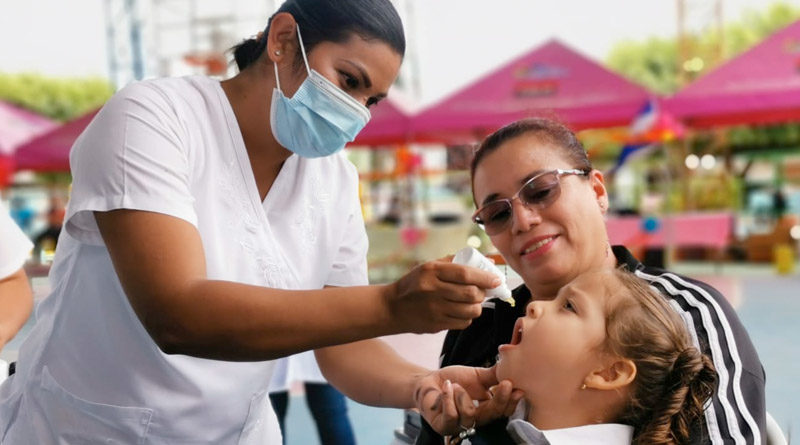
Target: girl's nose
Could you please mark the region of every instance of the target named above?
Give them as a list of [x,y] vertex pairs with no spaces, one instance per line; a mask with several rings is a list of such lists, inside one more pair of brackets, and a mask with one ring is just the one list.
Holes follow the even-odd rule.
[[544,307],[544,303],[540,301],[533,301],[528,304],[526,311],[526,315],[533,318],[537,318],[541,316]]

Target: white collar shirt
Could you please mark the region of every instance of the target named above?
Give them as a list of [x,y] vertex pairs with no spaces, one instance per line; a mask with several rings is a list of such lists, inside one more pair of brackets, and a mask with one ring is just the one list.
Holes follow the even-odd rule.
[[100,436],[109,443],[167,444],[256,444],[281,442],[279,427],[266,393],[275,362],[230,362],[164,354],[152,340],[133,311],[123,291],[91,212],[122,208],[156,212],[181,219],[195,226],[203,243],[208,278],[282,289],[308,289],[365,284],[367,239],[358,198],[358,175],[343,153],[316,159],[288,157],[264,201],[260,198],[236,117],[218,81],[202,77],[160,79],[132,84],[113,97],[77,141],[71,152],[73,189],[50,280],[53,291],[37,309],[37,322],[21,350],[18,373],[0,388],[0,438],[5,433],[9,443],[94,443]]
[[634,430],[632,426],[620,424],[597,424],[550,430],[540,430],[526,420],[527,404],[523,401],[518,406],[508,423],[507,430],[517,444],[546,445],[631,445]]

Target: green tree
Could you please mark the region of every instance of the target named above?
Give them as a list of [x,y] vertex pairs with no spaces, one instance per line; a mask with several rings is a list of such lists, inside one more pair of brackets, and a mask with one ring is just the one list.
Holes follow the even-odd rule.
[[779,1],[764,10],[747,10],[739,21],[725,25],[723,34],[714,28],[698,35],[687,35],[685,42],[686,59],[690,61],[686,67],[679,66],[680,47],[677,37],[669,39],[653,37],[643,42],[631,41],[623,41],[612,48],[606,60],[609,67],[657,93],[668,94],[676,92],[682,85],[753,46],[769,35],[800,18],[800,9]]
[[677,65],[677,42],[673,39],[665,39],[653,37],[644,42],[632,41],[624,41],[616,45],[611,51],[606,62],[608,66],[652,91],[663,94],[667,94],[677,90],[679,85]]
[[15,104],[53,119],[61,121],[70,120],[101,106],[109,99],[114,92],[114,88],[107,80],[100,78],[50,78],[38,74],[24,73],[20,74],[0,73],[0,100]]

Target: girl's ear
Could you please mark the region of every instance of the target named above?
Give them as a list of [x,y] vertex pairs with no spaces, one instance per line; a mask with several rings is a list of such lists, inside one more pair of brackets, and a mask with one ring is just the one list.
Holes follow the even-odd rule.
[[631,360],[627,359],[617,358],[601,368],[596,369],[585,378],[584,383],[586,387],[601,390],[615,390],[623,388],[634,381],[637,371],[635,363]]

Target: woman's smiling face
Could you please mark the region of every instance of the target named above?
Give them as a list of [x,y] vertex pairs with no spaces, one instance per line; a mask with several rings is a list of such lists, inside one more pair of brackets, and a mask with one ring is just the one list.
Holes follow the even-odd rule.
[[[560,178],[561,189],[559,198],[545,208],[528,208],[517,199],[513,201],[511,222],[505,230],[490,236],[491,241],[511,267],[521,276],[536,298],[551,298],[558,289],[582,273],[604,264],[608,254],[607,237],[603,215],[608,202],[602,176],[599,172],[593,171],[587,176],[565,175]],[[495,199],[512,198],[522,185],[535,174],[556,169],[576,169],[562,149],[529,132],[503,142],[493,151],[484,156],[476,167],[473,178],[473,189],[475,201],[479,207]],[[536,295],[538,289],[550,289],[551,295]]]

